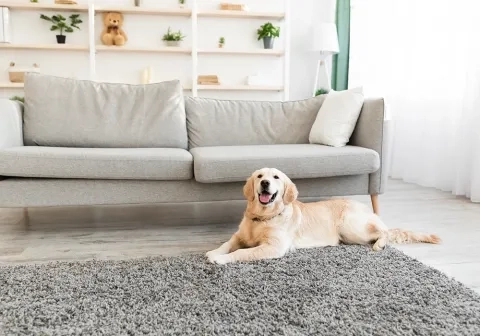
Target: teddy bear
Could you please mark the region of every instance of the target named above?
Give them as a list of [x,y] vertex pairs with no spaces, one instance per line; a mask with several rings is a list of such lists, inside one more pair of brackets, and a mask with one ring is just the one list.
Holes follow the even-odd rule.
[[122,27],[124,21],[122,13],[114,12],[104,13],[103,19],[104,25],[104,29],[102,33],[101,38],[103,44],[108,45],[114,45],[121,46],[125,44],[128,39],[126,34],[121,27]]

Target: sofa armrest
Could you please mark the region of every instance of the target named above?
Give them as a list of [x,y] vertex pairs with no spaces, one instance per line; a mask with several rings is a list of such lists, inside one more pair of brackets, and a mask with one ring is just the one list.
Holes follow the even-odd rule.
[[384,193],[386,187],[388,176],[388,168],[390,161],[390,154],[393,126],[393,122],[387,116],[384,98],[375,98],[371,99],[366,99],[364,103],[354,131],[350,140],[351,145],[367,148],[377,151],[380,157],[380,169],[370,175],[369,180],[369,194],[371,195]]
[[8,99],[0,99],[0,149],[4,148],[22,146],[24,145],[23,140],[23,104],[17,101],[13,101]]

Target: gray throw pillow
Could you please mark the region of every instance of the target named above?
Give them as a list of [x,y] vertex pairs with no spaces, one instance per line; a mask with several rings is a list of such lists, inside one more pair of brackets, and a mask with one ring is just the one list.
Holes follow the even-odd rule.
[[318,112],[325,98],[321,95],[303,100],[282,102],[274,101],[259,101],[225,100],[185,97],[186,103],[187,123],[190,148],[212,146],[291,144],[305,144],[309,142],[309,134]]
[[69,147],[114,148],[146,148],[150,147],[181,148],[186,149],[188,144],[183,90],[178,80],[144,85],[114,84],[64,78],[34,73],[27,73],[25,79],[24,141],[26,145]]

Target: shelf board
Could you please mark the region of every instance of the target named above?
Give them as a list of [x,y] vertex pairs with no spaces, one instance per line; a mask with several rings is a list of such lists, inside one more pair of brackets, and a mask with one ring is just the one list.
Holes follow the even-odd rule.
[[21,49],[36,50],[55,50],[76,51],[87,51],[89,50],[88,46],[84,45],[59,44],[8,44],[0,43],[0,49],[8,49],[17,50]]
[[189,17],[192,13],[191,9],[173,8],[156,8],[142,7],[120,6],[114,7],[101,7],[95,8],[95,12],[108,12],[112,11],[119,12],[126,14],[138,14],[153,15],[176,16],[182,16]]
[[[0,88],[9,89],[14,89],[18,88],[19,89],[23,89],[24,87],[24,83],[18,83],[4,82],[0,82]],[[183,85],[183,90],[187,91],[192,90],[192,87],[189,85]],[[136,85],[135,83],[134,85]]]
[[285,18],[285,13],[271,12],[254,12],[246,11],[224,10],[210,10],[208,11],[199,11],[198,14],[199,17],[226,18],[244,18],[267,19],[275,19],[279,20]]
[[120,46],[121,47],[113,46],[97,45],[96,50],[100,52],[106,51],[109,52],[129,52],[152,53],[172,53],[191,54],[192,50],[188,48],[178,47],[166,47],[148,48],[142,47]]
[[239,50],[224,48],[219,48],[217,49],[203,49],[198,50],[198,54],[214,54],[237,55],[266,55],[277,56],[281,56],[285,53],[281,50],[268,49],[246,50]]
[[198,90],[202,90],[223,91],[283,91],[283,86],[265,86],[243,85],[198,85]]
[[24,87],[24,83],[16,83],[7,82],[3,83],[0,83],[0,88],[9,89],[22,88]]
[[44,10],[61,11],[84,12],[88,12],[88,5],[73,5],[57,4],[53,4],[35,3],[27,2],[27,0],[23,0],[26,2],[10,2],[0,1],[0,7],[7,7],[13,10]]

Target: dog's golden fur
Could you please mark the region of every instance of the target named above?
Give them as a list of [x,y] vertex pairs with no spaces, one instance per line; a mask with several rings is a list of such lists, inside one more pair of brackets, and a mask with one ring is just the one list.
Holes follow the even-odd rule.
[[[304,203],[297,201],[298,192],[294,183],[282,172],[273,168],[264,168],[253,173],[244,186],[243,190],[248,203],[242,220],[237,231],[230,240],[214,250],[207,252],[208,259],[212,262],[222,264],[231,262],[256,260],[281,257],[289,251],[301,248],[328,246],[334,246],[341,243],[352,244],[373,244],[373,250],[378,251],[384,248],[388,242],[397,243],[404,243],[423,242],[436,244],[440,242],[440,238],[435,235],[416,233],[399,229],[389,230],[379,217],[370,210],[366,205],[352,200],[336,199],[312,203]],[[267,199],[270,203],[261,203]]]

